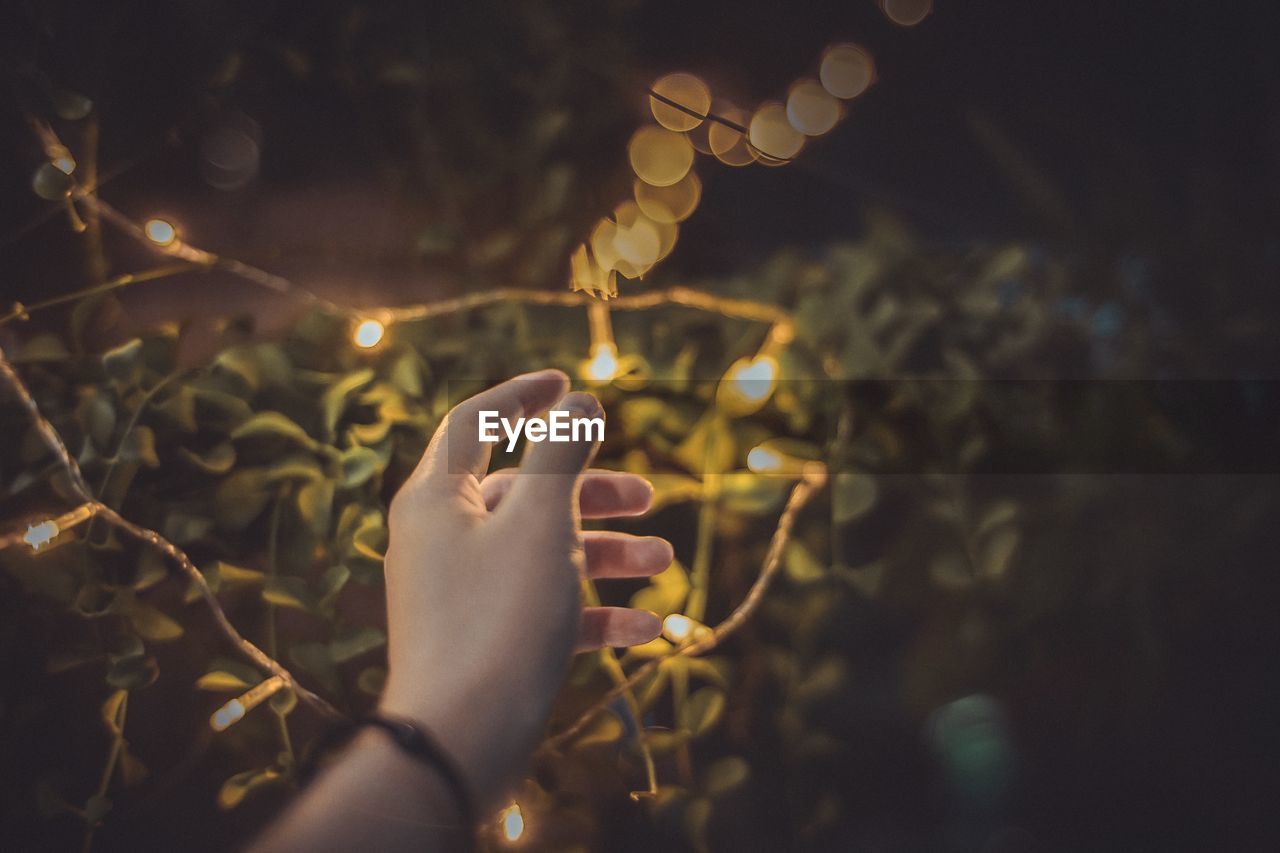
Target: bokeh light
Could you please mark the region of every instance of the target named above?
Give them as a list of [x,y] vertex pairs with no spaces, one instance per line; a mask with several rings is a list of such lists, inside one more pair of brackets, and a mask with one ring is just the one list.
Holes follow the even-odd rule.
[[680,134],[664,128],[650,125],[639,129],[632,137],[628,146],[629,159],[635,174],[644,181],[658,187],[670,186],[678,182],[687,175],[693,163],[694,151],[687,138]]
[[[708,146],[712,154],[723,163],[732,166],[745,166],[755,161],[757,155],[748,142],[744,133],[722,122],[709,122],[708,139]],[[713,103],[713,114],[744,128],[751,119],[746,112],[729,102],[719,100]]]
[[711,96],[709,88],[696,76],[682,72],[676,72],[665,76],[654,82],[651,88],[653,92],[698,114],[694,116],[650,95],[650,104],[653,116],[658,123],[669,130],[681,132],[692,130],[702,123],[710,108]]
[[525,824],[521,808],[517,803],[513,803],[499,813],[499,825],[504,839],[509,842],[519,841],[525,830]]
[[805,79],[797,82],[791,87],[786,104],[786,116],[792,127],[799,132],[808,136],[818,136],[831,130],[840,118],[842,109],[839,101],[824,88],[817,80]]
[[861,46],[846,43],[832,46],[825,51],[820,64],[819,77],[822,85],[829,94],[841,99],[852,99],[864,93],[875,80],[875,68],[873,58]]
[[782,470],[783,460],[781,454],[763,446],[757,446],[748,453],[747,460],[748,469],[755,473],[776,473]]
[[175,227],[167,221],[159,218],[152,218],[145,222],[143,228],[145,236],[154,243],[160,246],[168,246],[175,242],[177,235]]
[[701,198],[702,186],[700,180],[695,172],[691,171],[678,182],[667,187],[656,187],[638,179],[634,183],[633,189],[636,202],[643,213],[655,222],[666,223],[674,223],[683,221],[689,217],[696,208]]
[[804,145],[804,135],[796,130],[789,121],[786,107],[778,102],[767,102],[758,109],[751,118],[749,128],[749,142],[760,154],[776,160],[788,160],[796,156]]
[[607,382],[611,380],[617,375],[619,366],[616,345],[611,342],[602,342],[592,346],[589,360],[583,364],[583,374],[585,378],[597,382]]
[[365,319],[356,326],[353,335],[353,341],[359,347],[367,349],[377,346],[382,340],[385,334],[385,325],[376,319]]
[[632,265],[641,274],[659,260],[662,241],[656,223],[644,214],[635,201],[626,201],[615,209],[616,228],[613,241],[614,248],[621,259]]
[[760,356],[753,359],[743,358],[734,362],[727,373],[728,384],[733,394],[750,404],[761,404],[768,399],[775,387],[778,374],[778,364],[776,359],[771,356]]
[[886,17],[896,24],[903,26],[913,26],[921,22],[932,12],[933,6],[932,0],[880,0],[880,6]]

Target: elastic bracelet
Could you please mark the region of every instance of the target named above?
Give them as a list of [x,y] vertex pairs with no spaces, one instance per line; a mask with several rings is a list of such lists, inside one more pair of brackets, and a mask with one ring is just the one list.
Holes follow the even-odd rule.
[[333,727],[316,739],[300,767],[302,781],[308,781],[314,775],[317,759],[320,754],[349,739],[362,727],[373,727],[385,732],[402,751],[433,769],[452,794],[465,837],[470,840],[477,824],[474,804],[463,775],[458,766],[444,748],[425,730],[411,720],[374,713]]

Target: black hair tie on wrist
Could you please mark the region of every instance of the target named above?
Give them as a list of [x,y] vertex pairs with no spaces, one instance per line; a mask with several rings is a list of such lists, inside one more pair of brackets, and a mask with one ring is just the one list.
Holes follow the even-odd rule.
[[466,840],[471,844],[477,823],[474,803],[461,770],[444,748],[425,730],[411,720],[375,713],[332,727],[314,741],[300,765],[299,774],[304,782],[309,781],[315,773],[317,759],[320,754],[353,737],[359,729],[367,726],[383,730],[402,751],[433,769],[452,794]]

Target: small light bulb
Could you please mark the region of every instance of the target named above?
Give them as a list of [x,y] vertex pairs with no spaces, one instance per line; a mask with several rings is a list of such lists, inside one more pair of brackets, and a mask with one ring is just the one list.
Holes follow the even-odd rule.
[[354,331],[353,340],[357,346],[367,349],[377,346],[382,340],[385,334],[385,325],[376,319],[367,319],[360,322]]
[[58,536],[60,529],[56,521],[51,519],[38,524],[29,526],[23,538],[25,543],[30,546],[33,550],[38,551]]
[[618,367],[617,349],[613,343],[606,342],[593,345],[591,352],[591,358],[586,364],[584,370],[586,377],[594,381],[605,382],[611,380],[617,375]]
[[693,628],[693,620],[686,616],[679,614],[669,614],[663,621],[662,630],[663,636],[672,642],[678,644],[683,642],[691,635]]
[[67,175],[71,175],[74,171],[76,167],[76,163],[74,159],[68,155],[56,157],[52,162],[52,165],[61,172]]
[[747,464],[750,471],[757,473],[777,473],[783,468],[783,460],[781,455],[775,451],[762,446],[757,446],[748,453]]
[[176,230],[173,225],[165,220],[157,218],[153,218],[146,221],[143,227],[146,237],[154,243],[162,247],[171,245],[177,238]]
[[216,731],[223,731],[244,717],[247,710],[239,699],[233,699],[218,709],[211,717],[211,726]]
[[499,820],[504,838],[509,842],[515,842],[523,835],[525,827],[522,811],[517,803],[513,803],[500,813]]
[[752,360],[740,359],[730,368],[729,378],[736,392],[749,403],[761,403],[769,397],[773,390],[777,377],[778,362],[771,356],[761,356]]

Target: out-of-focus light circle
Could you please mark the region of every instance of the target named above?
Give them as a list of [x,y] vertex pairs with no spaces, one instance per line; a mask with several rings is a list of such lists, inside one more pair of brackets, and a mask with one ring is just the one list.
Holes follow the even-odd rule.
[[617,375],[619,366],[616,346],[610,342],[602,342],[592,346],[590,359],[583,366],[583,375],[588,379],[598,382],[607,382],[611,380]]
[[358,324],[353,335],[354,343],[359,347],[367,349],[377,346],[383,339],[385,332],[385,325],[376,319],[365,319]]
[[615,210],[615,218],[617,222],[617,230],[613,241],[614,247],[620,257],[639,269],[646,269],[657,261],[661,247],[661,238],[655,223],[642,213],[636,202],[627,200]]
[[874,81],[875,71],[873,58],[860,46],[852,44],[838,44],[826,49],[820,64],[819,75],[822,86],[832,95],[841,99],[849,99],[857,97],[866,91]]
[[632,137],[628,147],[629,159],[635,174],[644,181],[658,187],[670,186],[680,181],[689,171],[693,163],[694,151],[687,138],[676,132],[657,126],[647,126],[639,129]]
[[687,219],[696,208],[700,200],[702,188],[700,180],[694,172],[690,171],[682,180],[667,187],[657,187],[637,179],[633,188],[635,199],[641,211],[655,222],[675,223]]
[[664,637],[673,643],[680,644],[691,636],[695,622],[688,617],[681,614],[670,614],[663,619],[662,632]]
[[781,455],[775,451],[762,446],[757,446],[748,453],[747,462],[749,470],[756,473],[773,473],[781,470],[783,461]]
[[589,241],[593,257],[598,265],[605,270],[615,269],[620,258],[614,244],[617,231],[617,225],[609,219],[601,219],[593,230]]
[[520,805],[513,803],[499,814],[499,825],[504,839],[509,842],[518,841],[525,831],[525,824]]
[[666,103],[650,95],[650,103],[652,114],[658,123],[669,130],[682,132],[692,130],[702,123],[711,105],[711,92],[702,80],[692,74],[677,72],[665,76],[654,82],[651,88],[653,92],[686,108],[697,116]]
[[173,225],[165,220],[157,218],[153,218],[146,221],[143,227],[145,236],[154,243],[160,246],[167,246],[173,243],[177,238],[176,230]]
[[933,8],[933,0],[880,0],[880,5],[885,15],[893,22],[902,26],[913,26],[923,21],[931,12]]
[[[756,155],[749,144],[744,133],[722,122],[709,120],[708,145],[712,154],[720,161],[731,166],[745,166],[755,161]],[[715,101],[713,105],[713,113],[717,116],[744,128],[751,118],[745,111],[726,101]]]
[[816,80],[804,79],[791,86],[786,103],[786,114],[789,122],[794,129],[808,136],[818,136],[831,130],[839,119],[841,114],[841,106],[838,100],[833,96]]
[[248,185],[258,174],[261,155],[261,130],[256,121],[241,113],[234,113],[224,118],[222,122],[205,134],[200,144],[201,171],[207,183],[218,190],[235,190]]
[[762,155],[779,160],[788,160],[796,156],[804,145],[804,136],[791,125],[788,119],[786,108],[779,102],[768,102],[760,107],[751,118],[748,135],[750,144]]

